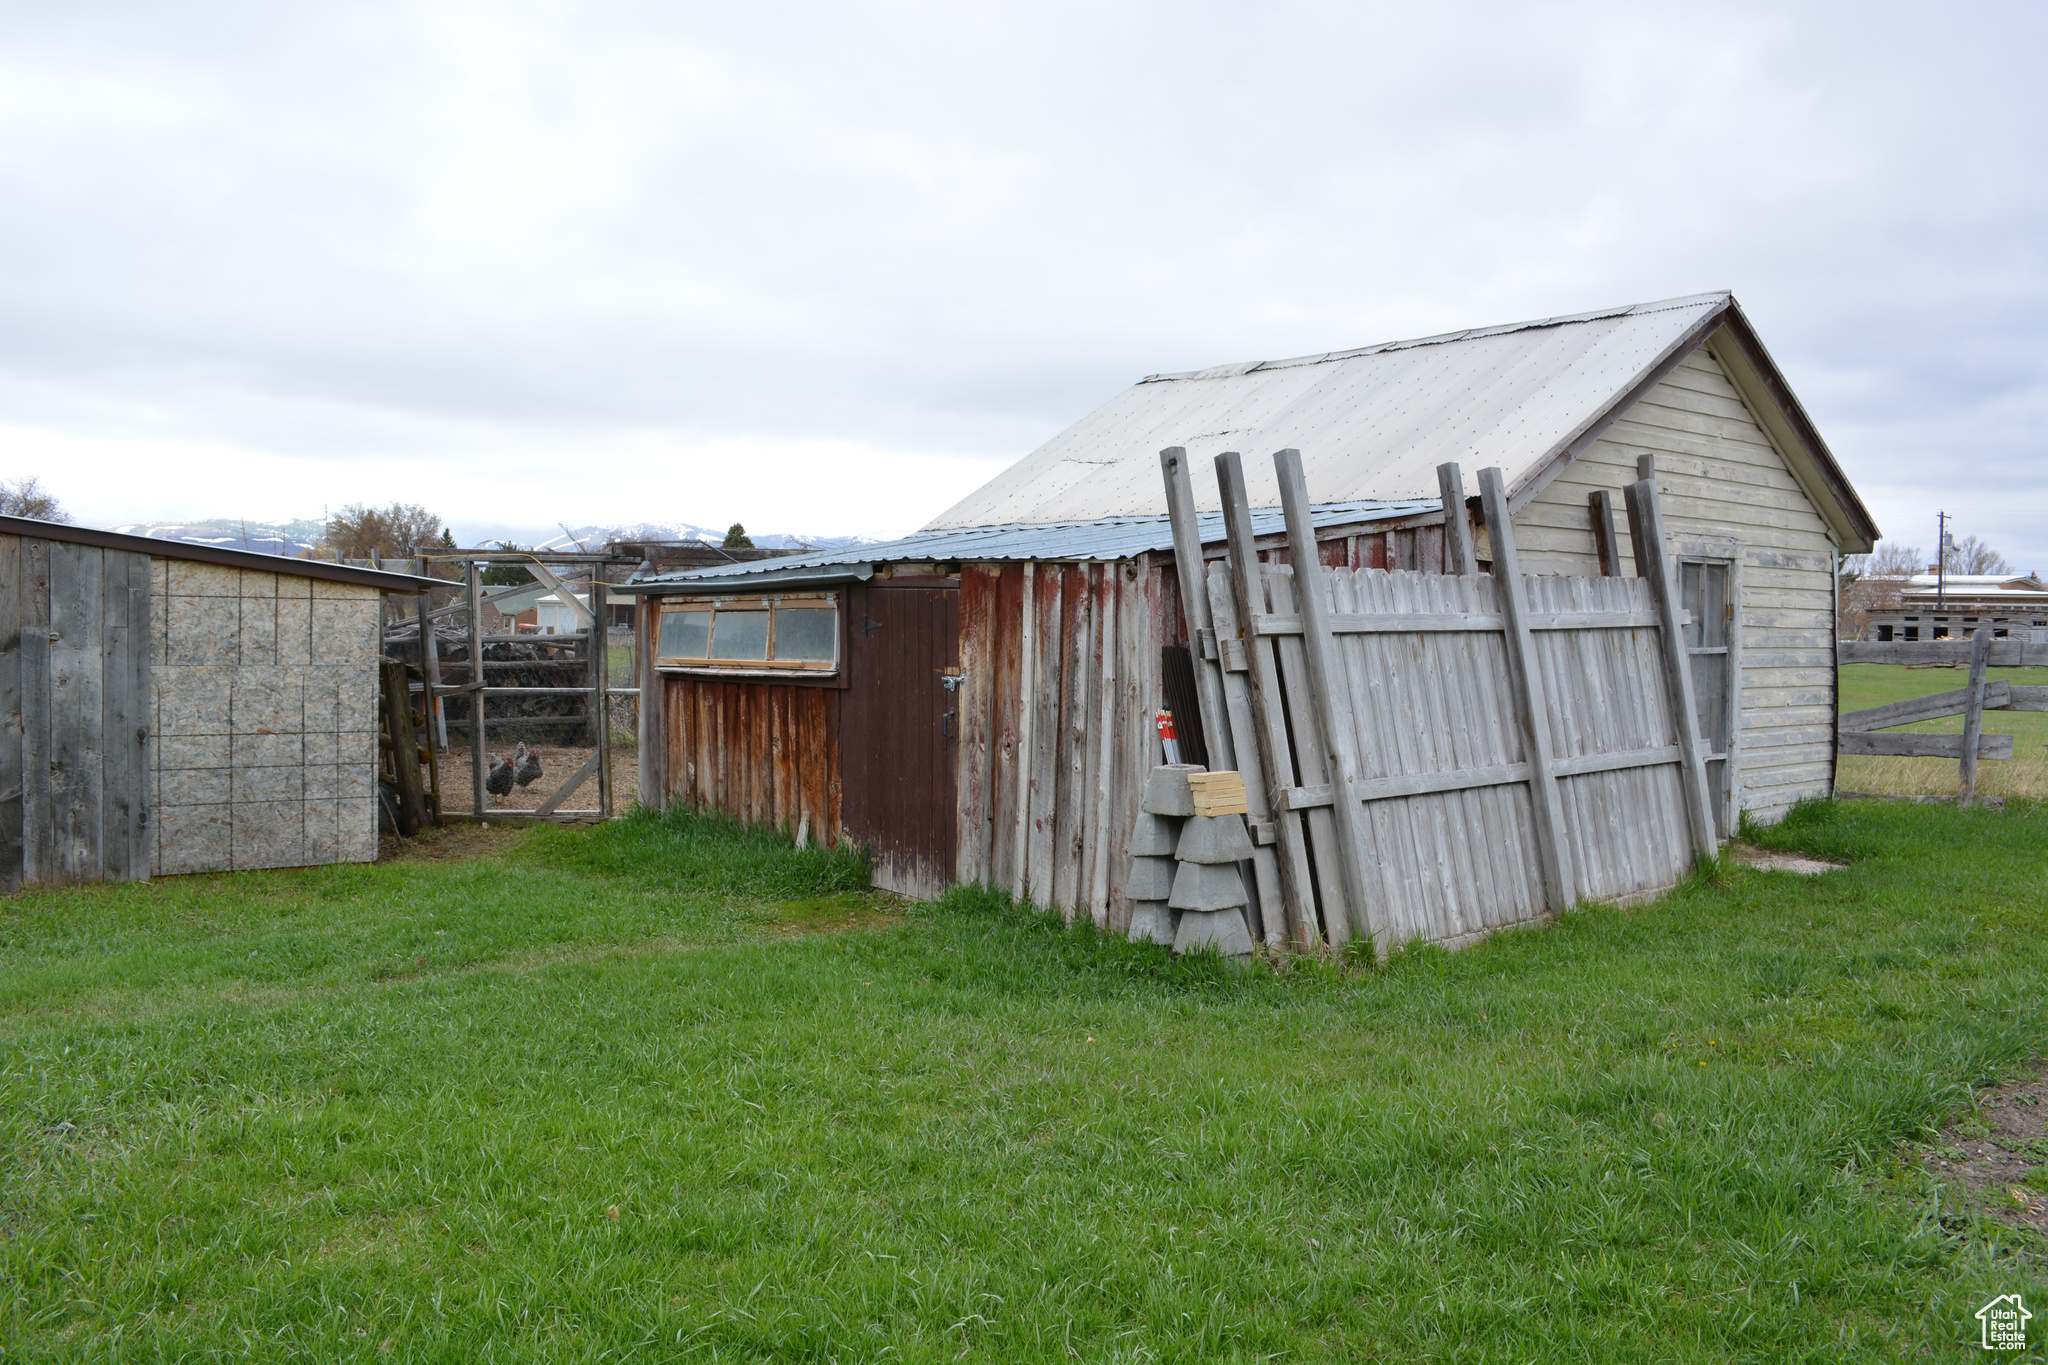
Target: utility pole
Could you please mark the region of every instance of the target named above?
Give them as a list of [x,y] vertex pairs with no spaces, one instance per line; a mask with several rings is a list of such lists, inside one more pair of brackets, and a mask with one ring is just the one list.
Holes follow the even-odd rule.
[[1941,510],[1938,515],[1937,560],[1937,611],[1945,613],[1945,576],[1948,547],[1948,534],[1946,530],[1946,512]]

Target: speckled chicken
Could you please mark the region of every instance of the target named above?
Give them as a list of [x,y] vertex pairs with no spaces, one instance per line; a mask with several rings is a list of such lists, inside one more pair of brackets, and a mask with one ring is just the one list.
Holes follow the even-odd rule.
[[514,765],[508,758],[500,757],[493,761],[486,774],[485,789],[492,796],[503,797],[512,791],[515,782]]
[[530,750],[523,742],[518,745],[513,759],[514,777],[519,786],[525,787],[544,775],[537,747]]

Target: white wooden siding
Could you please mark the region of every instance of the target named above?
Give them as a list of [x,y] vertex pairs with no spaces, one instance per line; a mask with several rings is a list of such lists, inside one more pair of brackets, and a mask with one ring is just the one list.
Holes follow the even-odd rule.
[[1801,797],[1828,794],[1832,768],[1833,690],[1833,548],[1825,524],[1713,354],[1711,339],[1609,428],[1606,435],[1533,499],[1516,518],[1516,537],[1525,573],[1598,573],[1586,498],[1597,488],[1613,489],[1623,561],[1634,562],[1619,489],[1634,480],[1637,455],[1654,454],[1666,520],[1674,534],[1734,537],[1741,542],[1741,698],[1736,803],[1760,820],[1775,820]]

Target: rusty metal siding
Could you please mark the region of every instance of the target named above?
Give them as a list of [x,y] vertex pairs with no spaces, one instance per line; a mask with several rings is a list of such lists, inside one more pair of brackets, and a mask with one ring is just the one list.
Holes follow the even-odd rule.
[[952,883],[957,860],[956,751],[959,743],[958,694],[946,688],[942,679],[959,664],[960,592],[954,585],[877,583],[848,591],[847,691],[843,692],[840,759],[844,780],[843,823],[846,837],[868,847],[875,885],[919,897],[936,896]]
[[719,812],[747,822],[769,824],[795,833],[807,816],[812,836],[830,844],[840,839],[842,805],[839,748],[841,693],[835,689],[663,674],[661,681],[666,797],[697,810]]
[[1123,892],[1129,836],[1157,746],[1150,719],[1160,703],[1159,645],[1173,630],[1178,608],[1162,569],[1148,557],[1106,564],[965,565],[961,575],[962,737],[958,794],[959,880],[988,883],[1072,916],[1085,913],[1105,927],[1121,931],[1130,918]]

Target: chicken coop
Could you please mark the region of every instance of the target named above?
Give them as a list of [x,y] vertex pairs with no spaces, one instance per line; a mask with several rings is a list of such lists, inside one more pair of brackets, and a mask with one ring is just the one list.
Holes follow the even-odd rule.
[[[1230,554],[1217,458],[1245,454],[1243,551],[1279,571],[1306,547],[1352,591],[1455,595],[1438,615],[1495,620],[1499,587],[1450,553],[1464,527],[1483,569],[1494,563],[1492,531],[1513,532],[1522,575],[1574,580],[1612,642],[1650,638],[1643,573],[1668,560],[1686,628],[1704,796],[1660,836],[1661,861],[1620,875],[1607,852],[1541,842],[1541,886],[1504,869],[1474,925],[1550,903],[1583,874],[1600,895],[1666,875],[1705,827],[1724,838],[1744,812],[1764,821],[1832,788],[1835,758],[1835,570],[1840,554],[1868,551],[1878,531],[1823,439],[1732,296],[1718,293],[1140,380],[905,539],[775,560],[646,572],[621,589],[640,599],[640,792],[648,804],[680,803],[867,847],[880,885],[924,896],[957,881],[990,883],[1122,932],[1131,920],[1128,841],[1148,768],[1160,758],[1152,717],[1170,708],[1191,762],[1236,755],[1202,729],[1201,678],[1218,656],[1234,678],[1251,666],[1253,640],[1189,618]],[[1468,931],[1428,907],[1372,918],[1410,892],[1385,889],[1320,932],[1407,922],[1421,936],[1456,941]],[[1306,508],[1293,546],[1268,453],[1296,449],[1318,500]],[[1426,688],[1377,735],[1397,748],[1443,720]],[[1189,481],[1181,544],[1161,478],[1161,451],[1179,449]],[[1301,807],[1302,846],[1284,850],[1296,872],[1335,893],[1337,869],[1302,860],[1323,816]],[[1656,538],[1624,514],[1628,493],[1648,477],[1661,515]],[[1288,771],[1285,791],[1334,812],[1327,785]],[[1552,775],[1574,792],[1625,783],[1590,771]],[[1477,477],[1499,470],[1501,503],[1489,521]],[[1505,740],[1493,768],[1520,771]],[[1534,587],[1547,616],[1569,616]]]

